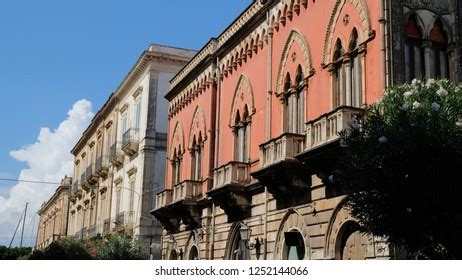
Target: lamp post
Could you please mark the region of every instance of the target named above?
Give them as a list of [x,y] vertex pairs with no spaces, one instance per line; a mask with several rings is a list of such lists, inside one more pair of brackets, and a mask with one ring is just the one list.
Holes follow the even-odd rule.
[[241,222],[239,230],[240,238],[244,248],[241,248],[241,252],[243,253],[244,259],[247,259],[247,250],[256,250],[257,259],[259,259],[260,253],[261,243],[258,237],[256,238],[255,239],[255,243],[250,243],[251,233],[251,229],[245,224]]

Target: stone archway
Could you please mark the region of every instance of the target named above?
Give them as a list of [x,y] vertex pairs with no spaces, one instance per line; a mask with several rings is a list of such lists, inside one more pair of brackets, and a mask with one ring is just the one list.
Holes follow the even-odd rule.
[[292,209],[288,211],[282,220],[280,225],[276,239],[275,246],[274,255],[274,259],[278,260],[284,259],[284,255],[286,254],[285,241],[285,234],[289,232],[296,232],[300,234],[303,239],[304,246],[305,246],[304,251],[305,255],[302,259],[310,259],[309,232],[303,217],[299,213]]
[[373,236],[362,233],[359,230],[359,223],[351,216],[349,211],[345,208],[343,202],[341,202],[334,211],[331,220],[330,220],[325,243],[325,259],[367,259],[375,257],[374,238]]

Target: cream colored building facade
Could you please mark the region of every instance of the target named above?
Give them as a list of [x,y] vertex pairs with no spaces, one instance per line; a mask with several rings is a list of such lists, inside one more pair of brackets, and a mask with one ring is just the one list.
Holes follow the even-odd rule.
[[72,151],[75,158],[74,165],[74,179],[70,199],[68,235],[81,239],[89,239],[118,232],[125,232],[140,240],[145,251],[155,258],[157,253],[152,250],[152,244],[160,244],[161,226],[148,212],[154,207],[154,194],[163,188],[165,168],[168,102],[163,98],[169,88],[169,80],[188,62],[195,52],[188,50],[152,44],[141,56],[117,89],[109,98],[102,108],[96,115]]
[[39,224],[35,249],[42,249],[48,246],[52,242],[58,240],[67,234],[69,199],[69,194],[72,183],[72,178],[68,177],[62,178],[62,180],[60,185],[52,196],[47,202],[43,203],[38,213],[39,217]]

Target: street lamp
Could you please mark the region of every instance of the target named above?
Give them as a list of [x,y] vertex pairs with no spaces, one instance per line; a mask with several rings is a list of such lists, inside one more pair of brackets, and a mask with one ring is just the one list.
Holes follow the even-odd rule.
[[240,237],[245,246],[248,250],[250,250],[257,249],[257,255],[259,251],[261,246],[261,243],[258,237],[255,238],[255,243],[249,243],[251,235],[251,230],[246,224],[242,223],[240,225],[239,231]]

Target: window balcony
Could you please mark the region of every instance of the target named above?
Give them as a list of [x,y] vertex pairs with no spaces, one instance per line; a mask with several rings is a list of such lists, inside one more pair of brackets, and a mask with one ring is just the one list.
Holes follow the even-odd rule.
[[182,222],[189,227],[196,227],[200,226],[200,220],[201,212],[198,205],[198,201],[203,198],[202,186],[203,186],[202,182],[189,180],[186,180],[174,186],[172,190],[168,189],[161,192],[156,195],[156,207],[151,212],[163,225],[169,232],[175,232],[179,230],[180,223]]
[[123,164],[124,160],[124,154],[121,150],[122,144],[121,142],[115,142],[110,148],[109,159],[114,166],[117,167],[121,166]]
[[96,238],[97,235],[96,230],[96,225],[93,225],[89,227],[86,233],[86,239],[91,239]]
[[[360,108],[346,106],[342,106],[314,120],[307,123],[306,128],[306,142],[305,151],[296,157],[303,162],[308,169],[310,174],[316,174],[326,186],[330,186],[331,184],[328,178],[332,173],[340,146],[340,139],[339,134],[342,130],[349,129],[355,122],[360,120],[364,110]],[[328,187],[327,194],[329,196],[334,195],[333,189]]]
[[134,211],[123,211],[125,212],[121,212],[116,215],[114,231],[119,232],[132,233],[132,231],[134,227]]
[[198,199],[202,196],[202,182],[186,180],[181,183],[174,186],[173,193],[173,199],[172,203],[175,203],[183,201],[194,201]]
[[110,232],[111,220],[110,218],[106,219],[105,218],[103,225],[103,236],[107,236]]
[[170,204],[172,203],[173,193],[173,191],[169,189],[167,189],[161,192],[156,195],[156,205],[155,209],[159,209],[165,207]]
[[139,129],[137,128],[131,128],[124,133],[122,139],[122,150],[124,151],[127,156],[131,156],[138,152],[139,144]]
[[350,107],[342,106],[333,111],[329,113],[324,115],[317,119],[307,123],[306,130],[307,128],[306,139],[306,147],[305,151],[316,149],[316,148],[330,143],[339,140],[339,132],[345,129],[349,129],[349,125],[356,117],[359,121],[359,117],[363,114],[363,110],[359,108]]
[[303,135],[290,133],[286,133],[264,144],[260,145],[260,163],[263,168],[268,166],[282,161],[294,159],[297,154],[301,153],[304,149],[305,136]]
[[98,182],[98,176],[96,172],[95,166],[92,164],[90,164],[87,168],[85,174],[86,172],[86,180],[89,186],[93,185]]
[[305,189],[311,185],[311,176],[307,176],[304,164],[295,157],[304,150],[305,135],[290,133],[285,133],[280,136],[273,139],[264,144],[260,145],[260,164],[261,168],[257,171],[250,174],[260,181],[263,185],[267,186],[269,192],[273,194],[277,199],[280,198],[287,200],[290,196],[292,200],[307,198],[308,193]]
[[101,177],[101,178],[105,178],[108,174],[109,170],[109,160],[107,156],[104,155],[99,157],[96,160],[95,166],[97,175]]
[[86,191],[89,191],[90,187],[90,186],[87,181],[87,176],[86,172],[83,172],[81,175],[80,181],[81,183],[81,188]]
[[249,163],[246,163],[233,161],[215,169],[214,172],[213,188],[207,192],[207,195],[212,198],[214,202],[222,208],[228,216],[228,221],[231,222],[235,220],[240,220],[250,213],[250,199],[246,192],[246,185],[251,182],[250,172],[249,174],[250,167]]

